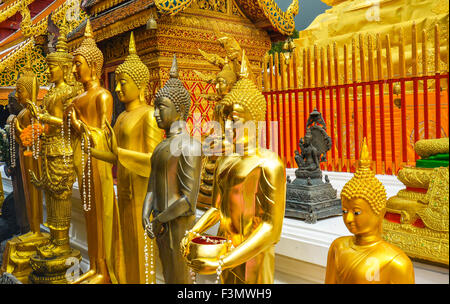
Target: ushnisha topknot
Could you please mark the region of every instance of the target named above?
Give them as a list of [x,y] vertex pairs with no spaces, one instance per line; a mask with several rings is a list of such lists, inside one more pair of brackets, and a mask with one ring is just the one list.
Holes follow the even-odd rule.
[[376,178],[374,173],[371,168],[371,161],[366,140],[364,137],[361,152],[361,156],[359,162],[359,167],[350,181],[346,183],[341,192],[341,199],[345,198],[349,200],[357,198],[364,199],[370,206],[373,212],[378,215],[385,209],[387,200],[385,188],[381,182]]
[[252,120],[256,122],[262,121],[266,121],[266,101],[262,93],[258,89],[254,82],[249,79],[249,70],[247,61],[245,55],[245,51],[244,49],[241,66],[240,78],[233,87],[231,91],[223,99],[222,103],[227,106],[231,106],[235,103],[243,105],[246,110],[252,115]]
[[146,65],[142,62],[137,54],[135,42],[134,34],[135,33],[131,32],[129,46],[129,54],[121,65],[119,65],[115,72],[117,76],[121,73],[125,73],[131,77],[140,90],[142,86],[146,86],[148,84],[150,77],[150,73]]
[[[35,73],[33,72],[32,67],[31,58],[30,60],[29,55],[27,55],[26,58],[26,63],[24,67],[24,71],[23,73],[17,81],[15,86],[21,85],[26,89],[28,93],[31,98],[36,98],[37,96],[37,90],[33,92],[33,83],[35,80],[36,84],[36,88],[39,88],[39,82],[37,77]],[[36,96],[33,96],[33,93],[36,95]]]
[[[174,55],[172,66],[170,72],[170,76],[169,80],[165,83],[164,87],[159,90],[154,98],[156,99],[165,97],[170,99],[174,104],[176,108],[178,113],[182,114],[182,119],[185,120],[188,118],[191,104],[191,97],[189,92],[187,91],[179,77],[178,65],[176,55]],[[184,107],[184,112],[181,112],[181,107]]]
[[94,37],[91,25],[89,19],[88,19],[86,24],[85,31],[84,35],[85,37],[80,47],[73,52],[73,56],[80,55],[84,57],[91,68],[94,63],[96,63],[96,74],[98,78],[101,78],[103,63],[104,58],[102,53],[97,46],[95,41],[93,37]]

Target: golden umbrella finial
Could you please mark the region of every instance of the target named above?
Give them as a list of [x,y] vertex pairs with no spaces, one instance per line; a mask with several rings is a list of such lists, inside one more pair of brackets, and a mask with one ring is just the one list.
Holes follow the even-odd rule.
[[135,33],[131,32],[129,46],[129,53],[130,55],[135,54],[137,54],[135,41],[134,34]]
[[86,24],[84,36],[87,38],[94,38],[94,37],[91,24],[89,19],[87,19],[87,23]]
[[241,69],[240,74],[240,78],[244,78],[247,79],[249,77],[248,64],[245,54],[245,50],[243,50],[242,54]]

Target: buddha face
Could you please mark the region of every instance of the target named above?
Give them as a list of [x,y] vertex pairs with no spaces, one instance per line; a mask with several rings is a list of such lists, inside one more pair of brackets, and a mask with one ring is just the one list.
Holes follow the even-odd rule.
[[224,78],[222,77],[217,77],[215,82],[216,84],[215,89],[216,87],[217,94],[221,95],[219,96],[224,96],[231,90],[229,82]]
[[243,127],[246,122],[252,121],[252,116],[250,112],[242,105],[238,103],[234,103],[232,107],[232,111],[229,115],[230,119],[234,125],[233,132],[233,142],[237,144],[237,143],[246,144],[249,142],[249,136],[252,135],[247,132],[250,131],[246,128],[241,132],[237,133],[235,128],[240,126]]
[[131,77],[128,74],[124,73],[120,73],[117,77],[117,81],[116,79],[117,84],[115,90],[120,101],[124,103],[128,103],[136,100],[139,99],[140,95],[140,91],[138,87]]
[[85,83],[90,82],[88,81],[92,80],[95,75],[95,65],[94,63],[92,67],[90,67],[86,59],[81,55],[76,55],[73,60],[73,64],[72,73],[74,74],[75,78],[78,82]]
[[181,115],[177,110],[174,103],[167,97],[160,97],[155,100],[155,107],[154,116],[160,129],[170,130],[171,124],[181,119]]
[[17,100],[20,104],[25,105],[27,100],[31,100],[32,99],[29,92],[28,91],[23,85],[19,84],[17,84],[16,89],[16,94],[15,96]]
[[360,198],[356,198],[348,199],[344,197],[342,199],[342,206],[344,223],[350,232],[355,235],[365,235],[373,233],[378,231],[381,224],[382,216],[375,214],[368,203],[364,199]]
[[57,83],[63,80],[64,80],[64,71],[61,65],[57,63],[52,62],[48,62],[48,71],[47,71],[49,82],[53,83]]

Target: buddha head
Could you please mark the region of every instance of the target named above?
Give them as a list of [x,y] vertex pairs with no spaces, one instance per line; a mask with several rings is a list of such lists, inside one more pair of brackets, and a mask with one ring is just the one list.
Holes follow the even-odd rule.
[[312,138],[312,134],[310,129],[307,129],[307,130],[304,137],[304,144],[305,146],[309,146],[311,144]]
[[77,81],[81,82],[83,84],[93,80],[97,80],[101,78],[102,69],[103,63],[103,56],[102,52],[98,48],[93,37],[93,33],[89,19],[88,18],[87,22],[84,35],[85,37],[80,47],[73,52],[73,67],[72,71]]
[[245,51],[243,51],[243,56],[240,75],[240,78],[233,87],[229,94],[226,95],[222,102],[224,107],[224,115],[228,116],[227,120],[233,122],[233,124],[240,124],[244,125],[248,122],[253,122],[255,127],[255,134],[245,133],[248,131],[245,127],[242,136],[232,140],[238,143],[248,144],[249,140],[256,139],[258,132],[257,128],[258,126],[258,122],[265,121],[266,117],[266,100],[255,84],[248,78],[249,74],[247,61],[245,59]]
[[377,233],[381,233],[381,229],[382,221],[384,216],[387,199],[385,188],[380,181],[376,178],[374,173],[371,169],[371,161],[368,150],[366,139],[364,138],[359,162],[359,166],[355,174],[350,181],[346,183],[342,190],[341,195],[344,222],[349,231],[357,236],[362,236]]
[[237,79],[236,73],[233,71],[232,67],[228,61],[228,59],[226,56],[225,60],[225,64],[221,72],[218,73],[214,81],[217,94],[221,96],[222,98],[227,94],[229,93],[235,83]]
[[57,84],[64,82],[67,83],[70,76],[71,69],[72,65],[73,56],[68,53],[68,48],[66,40],[67,29],[65,19],[64,17],[63,22],[60,31],[60,36],[58,37],[58,41],[56,45],[56,51],[48,54],[47,58],[48,72],[47,70],[49,82]]
[[142,62],[137,54],[133,31],[130,36],[129,49],[129,54],[124,62],[120,65],[118,67],[115,72],[116,76],[116,88],[115,90],[120,101],[126,103],[139,99],[141,102],[145,102],[145,93],[150,77],[149,71],[146,65]]
[[155,97],[155,109],[154,116],[160,129],[169,130],[174,122],[181,120],[186,121],[189,115],[191,103],[191,98],[189,93],[185,88],[179,77],[178,67],[176,55],[174,55],[173,61],[170,73],[170,77],[163,87],[157,93]]
[[[38,80],[32,69],[31,61],[28,57],[23,73],[17,81],[16,84],[16,92],[15,96],[18,102],[22,105],[26,105],[26,100],[35,101],[37,98],[39,84]],[[37,88],[33,91],[33,85]]]

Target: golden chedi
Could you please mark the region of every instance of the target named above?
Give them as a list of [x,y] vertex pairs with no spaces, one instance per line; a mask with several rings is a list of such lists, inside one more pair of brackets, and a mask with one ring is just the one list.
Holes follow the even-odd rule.
[[448,193],[449,173],[448,169],[449,161],[449,139],[444,137],[439,139],[427,139],[419,140],[415,145],[415,151],[421,158],[417,160],[416,166],[408,166],[401,169],[398,173],[398,179],[407,187],[398,192],[396,196],[389,198],[387,205],[387,212],[383,223],[384,239],[398,246],[411,257],[448,265],[449,261],[449,197]]
[[[405,49],[406,71],[410,71],[413,63],[411,52],[411,38],[410,31],[412,24],[416,24],[417,34],[426,31],[429,46],[433,45],[435,24],[439,24],[441,31],[448,31],[449,13],[448,0],[376,0],[371,1],[363,0],[321,0],[328,5],[333,6],[315,18],[313,22],[305,29],[299,32],[299,38],[295,40],[299,49],[315,46],[324,47],[335,42],[340,50],[345,43],[350,48],[355,37],[357,48],[359,48],[359,35],[380,35],[384,48],[386,34],[390,36],[391,46],[394,50],[400,45],[399,36],[400,28],[405,29]],[[447,70],[448,52],[446,48],[447,39],[441,39],[440,48],[441,67]],[[434,50],[430,47],[427,54],[428,60],[428,69],[434,67]],[[398,52],[392,52],[393,71],[398,71],[399,58]],[[343,54],[341,50],[340,55],[340,65],[343,66]],[[422,48],[418,48],[418,58],[421,58]],[[419,71],[423,62],[419,59]],[[383,57],[387,56],[383,48]],[[367,47],[367,37],[364,43]]]
[[[126,282],[123,255],[123,251],[118,208],[114,193],[112,171],[112,164],[92,158],[89,151],[91,147],[101,150],[108,150],[110,133],[107,125],[111,121],[113,108],[113,100],[110,92],[99,85],[103,62],[103,55],[96,45],[89,20],[87,21],[85,32],[85,37],[80,47],[73,52],[73,72],[77,81],[82,83],[84,91],[74,99],[68,110],[73,131],[72,144],[74,159],[74,166],[77,176],[86,221],[87,241],[90,266],[90,270],[81,276],[73,283],[122,283]],[[87,146],[87,154],[84,146]]]
[[350,181],[343,187],[341,195],[344,223],[353,236],[345,236],[334,240],[329,249],[326,271],[325,284],[382,284],[415,283],[413,264],[409,258],[397,247],[382,239],[382,223],[387,200],[385,188],[377,178],[372,170],[366,139],[364,137],[358,169]]
[[147,239],[141,220],[142,210],[151,169],[150,162],[153,150],[163,138],[162,130],[158,128],[154,115],[154,108],[146,104],[145,95],[150,75],[147,66],[142,62],[137,54],[133,32],[131,33],[129,47],[129,54],[123,64],[119,65],[115,72],[116,76],[116,92],[119,100],[125,104],[125,110],[118,117],[113,130],[109,150],[103,151],[91,147],[92,156],[117,165],[117,191],[121,230],[124,244],[124,255],[126,263],[126,283],[133,284],[155,282],[155,276],[150,266],[154,266],[154,261],[146,260],[145,251],[149,249],[152,241]]
[[[284,164],[274,152],[258,147],[257,123],[265,120],[266,103],[263,96],[256,86],[248,77],[247,62],[243,59],[240,79],[223,101],[227,118],[227,126],[235,122],[236,126],[255,123],[254,133],[250,131],[236,132],[233,138],[225,141],[227,145],[233,143],[231,147],[235,151],[220,157],[217,161],[214,177],[213,196],[213,204],[187,233],[183,240],[182,245],[187,263],[195,273],[208,274],[216,273],[224,284],[244,284],[264,283],[269,284],[274,282],[275,244],[279,241],[284,217],[286,193],[285,172]],[[190,245],[197,236],[202,234],[216,223],[220,223],[217,236],[231,243],[230,250],[224,254],[218,255],[213,257],[204,255],[200,252],[189,252],[203,247]]]
[[[40,232],[40,228],[43,218],[42,210],[43,206],[42,198],[42,194],[31,182],[30,170],[40,175],[40,158],[38,153],[39,143],[37,139],[38,135],[32,131],[37,131],[37,121],[33,119],[30,110],[26,107],[28,100],[36,104],[39,87],[38,79],[32,70],[31,60],[27,57],[27,61],[23,75],[17,80],[16,87],[16,95],[17,101],[25,108],[11,121],[11,140],[19,142],[19,155],[23,184],[23,188],[18,191],[24,191],[27,216],[30,228],[30,232],[8,241],[3,256],[3,261],[1,271],[11,273],[19,280],[24,283],[28,283],[28,276],[31,271],[30,262],[30,257],[35,253],[37,248],[48,241],[48,234]],[[30,148],[34,148],[31,154]]]
[[155,118],[159,128],[165,130],[166,137],[155,149],[151,158],[151,174],[142,211],[142,224],[149,237],[156,240],[162,265],[165,284],[186,284],[191,283],[188,269],[184,262],[180,245],[185,232],[193,226],[195,218],[196,205],[200,182],[201,164],[201,144],[188,134],[186,128],[186,120],[189,114],[191,105],[191,97],[180,79],[176,57],[174,56],[169,80],[165,84],[156,94],[155,103]]
[[72,258],[81,261],[81,255],[78,250],[74,250],[70,247],[69,236],[72,202],[72,189],[75,178],[75,174],[73,166],[73,153],[70,141],[70,136],[68,120],[65,111],[70,105],[72,101],[80,92],[81,86],[72,80],[71,72],[73,55],[69,55],[66,40],[66,25],[64,20],[56,46],[56,51],[48,55],[47,59],[49,80],[53,85],[44,97],[42,111],[29,102],[28,106],[34,118],[46,125],[45,132],[42,136],[42,145],[41,149],[42,159],[42,166],[41,177],[36,176],[35,172],[30,172],[33,184],[40,189],[44,190],[45,195],[47,220],[46,224],[50,231],[50,242],[43,246],[39,247],[36,255],[32,256],[31,261],[33,272],[30,277],[30,281],[34,283],[48,283],[59,284],[67,282],[66,273],[71,264],[66,264],[67,259]]

